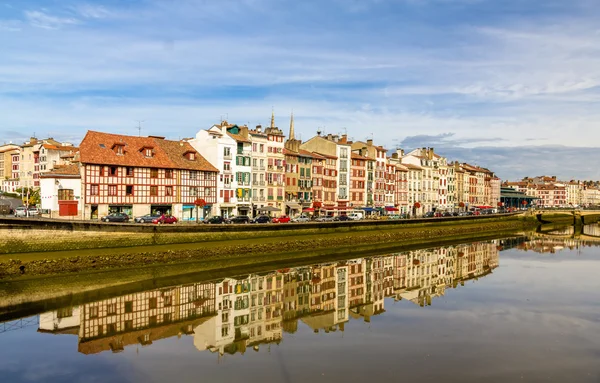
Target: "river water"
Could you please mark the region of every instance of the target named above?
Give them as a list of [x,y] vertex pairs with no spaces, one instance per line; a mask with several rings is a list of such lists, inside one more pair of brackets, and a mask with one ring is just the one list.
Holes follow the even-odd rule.
[[[247,274],[242,271],[225,279],[202,281],[128,294],[44,312],[0,324],[0,382],[261,382],[470,381],[507,382],[515,381],[600,382],[600,251],[593,239],[573,240],[571,228],[544,235],[510,238],[390,254]],[[593,235],[598,232],[598,227],[586,230]]]

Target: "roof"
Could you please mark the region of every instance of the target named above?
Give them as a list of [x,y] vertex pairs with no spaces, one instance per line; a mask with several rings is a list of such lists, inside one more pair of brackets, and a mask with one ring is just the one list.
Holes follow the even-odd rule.
[[238,142],[248,143],[252,142],[250,140],[243,136],[239,134],[236,134],[228,132],[226,133],[232,138]]
[[316,152],[312,152],[324,158],[335,159],[337,159],[337,156],[324,154],[322,153]]
[[351,156],[352,159],[369,160],[370,158],[365,157],[355,153],[352,153]]
[[406,163],[408,164],[403,164],[405,167],[411,170],[422,170],[422,167],[416,165],[410,164]]
[[43,148],[51,150],[68,151],[74,151],[78,150],[78,148],[73,146],[67,145],[56,145],[45,143],[41,145]]
[[[88,131],[80,146],[80,163],[91,164],[125,166],[192,170],[218,172],[216,168],[211,164],[187,142],[166,140],[158,137],[138,137],[92,131]],[[116,145],[124,145],[124,154],[117,154],[112,148]],[[147,148],[153,151],[152,157],[146,157],[142,151]],[[184,155],[191,152],[196,154],[194,161],[189,159]]]
[[39,176],[42,178],[54,178],[58,177],[67,178],[80,178],[80,169],[78,164],[70,164],[68,165],[56,165],[53,170],[49,172],[43,173]]

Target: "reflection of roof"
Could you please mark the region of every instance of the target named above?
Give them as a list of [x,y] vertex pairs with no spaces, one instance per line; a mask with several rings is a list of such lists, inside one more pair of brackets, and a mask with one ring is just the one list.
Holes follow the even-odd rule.
[[80,340],[78,351],[84,354],[94,354],[114,349],[116,344],[118,344],[124,347],[129,345],[141,343],[144,335],[149,335],[149,344],[153,341],[164,339],[182,334],[188,333],[187,328],[190,324],[193,329],[211,318],[213,316],[207,316],[185,321],[173,322],[155,327],[146,328],[90,340]]
[[335,311],[329,311],[327,312],[319,313],[315,313],[309,316],[302,318],[301,321],[308,325],[311,329],[316,330],[323,329],[331,327],[335,325],[335,316],[334,318]]
[[79,335],[79,332],[80,326],[74,326],[72,327],[65,328],[54,330],[50,330],[40,329],[38,328],[37,332],[42,333],[46,333],[56,335]]
[[[139,137],[88,131],[80,146],[80,161],[83,163],[109,165],[179,169],[183,169],[218,172],[218,170],[196,151],[188,142],[167,140],[156,137]],[[118,154],[113,150],[114,146],[123,146],[123,154]],[[144,149],[151,149],[153,153],[151,157],[145,157]],[[195,159],[191,160],[184,155],[191,152],[196,154]]]

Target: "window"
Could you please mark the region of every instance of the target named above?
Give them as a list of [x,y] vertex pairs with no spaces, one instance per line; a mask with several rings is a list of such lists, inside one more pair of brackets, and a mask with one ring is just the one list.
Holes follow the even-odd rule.
[[150,186],[150,196],[158,196],[158,187],[156,186]]
[[124,323],[124,329],[127,331],[133,330],[133,320],[126,320]]
[[158,169],[154,168],[153,168],[151,169],[150,170],[150,177],[153,178],[158,178]]
[[116,196],[117,194],[117,185],[109,185],[108,188],[108,195],[111,196]]
[[95,196],[99,195],[99,185],[97,184],[91,184],[90,187],[90,195]]
[[198,188],[196,187],[190,187],[189,190],[189,195],[192,196],[197,196],[198,192]]
[[133,185],[126,185],[126,195],[128,196],[132,196],[133,194]]
[[65,307],[67,308],[62,308],[58,310],[57,311],[57,318],[65,318],[72,317],[73,315],[73,308],[71,307]]
[[58,192],[58,200],[74,200],[74,194],[72,189],[59,189]]
[[187,154],[187,159],[189,160],[193,160],[191,161],[195,160],[195,154],[194,152],[190,152],[188,153]]
[[117,307],[116,303],[111,303],[107,305],[107,315],[116,315],[117,313]]
[[117,176],[118,168],[114,166],[113,166],[109,168],[110,172],[110,176]]
[[190,180],[196,180],[198,177],[198,172],[193,170],[189,172],[189,176]]
[[156,309],[157,307],[157,298],[155,297],[151,298],[149,298],[149,304],[148,302],[149,309]]
[[172,196],[173,194],[173,187],[171,186],[166,186],[165,189],[165,196]]
[[124,309],[125,307],[125,313],[132,313],[133,311],[133,302],[131,301],[126,301],[125,304]]
[[134,168],[132,167],[127,167],[126,170],[126,176],[131,177],[135,176],[134,175]]
[[150,148],[146,148],[144,151],[146,157],[152,157],[153,155],[152,149]]
[[165,178],[173,178],[173,170],[169,169],[166,169],[165,172]]
[[205,188],[205,196],[207,197],[211,196],[211,189],[209,188]]
[[91,308],[90,306],[89,317],[92,318],[97,318],[98,316],[99,311],[99,307],[97,306],[92,306]]
[[122,145],[116,145],[115,147],[115,151],[117,155],[123,155],[124,152],[123,147]]
[[230,171],[231,169],[231,167],[230,162],[224,162],[223,167],[224,171]]
[[100,166],[99,171],[100,169],[100,176],[104,176],[105,174],[105,170],[104,166]]

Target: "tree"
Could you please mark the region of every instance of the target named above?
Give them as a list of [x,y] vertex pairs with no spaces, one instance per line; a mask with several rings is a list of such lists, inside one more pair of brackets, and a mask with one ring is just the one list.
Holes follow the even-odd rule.
[[[27,205],[30,206],[34,205],[36,206],[40,204],[41,202],[40,191],[39,189],[31,188],[23,187],[25,188],[17,188],[16,191],[21,197],[22,194],[22,202]],[[29,200],[28,198],[29,195]]]

